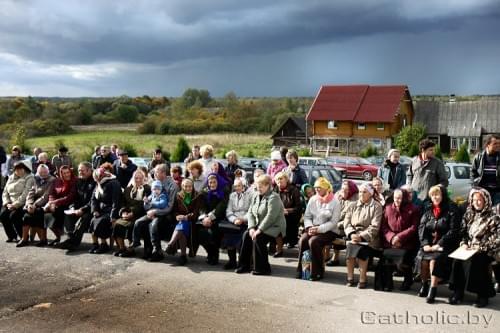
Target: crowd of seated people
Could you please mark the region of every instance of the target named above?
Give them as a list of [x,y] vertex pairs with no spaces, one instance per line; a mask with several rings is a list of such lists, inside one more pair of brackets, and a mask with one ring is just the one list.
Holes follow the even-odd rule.
[[[74,169],[66,147],[50,160],[40,148],[32,161],[24,160],[19,147],[13,147],[11,157],[4,162],[7,178],[3,186],[0,218],[8,241],[19,247],[33,245],[40,247],[48,246],[74,251],[80,250],[84,233],[90,233],[92,243],[88,252],[92,254],[112,253],[118,257],[133,257],[141,253],[144,260],[161,261],[167,256],[177,256],[176,265],[185,265],[197,255],[200,246],[205,249],[207,265],[218,265],[221,249],[226,250],[229,259],[222,268],[241,274],[268,275],[273,272],[268,256],[280,257],[297,253],[296,278],[316,281],[324,278],[327,266],[340,266],[341,250],[345,249],[346,286],[363,289],[368,286],[368,272],[373,264],[375,272],[374,289],[391,292],[394,288],[393,275],[404,277],[399,290],[408,291],[417,279],[421,282],[417,294],[432,304],[446,282],[451,292],[449,304],[462,304],[465,292],[476,293],[475,307],[484,307],[499,289],[500,271],[500,138],[493,135],[486,140],[485,150],[475,157],[472,168],[473,186],[466,201],[459,205],[449,199],[443,162],[434,157],[434,143],[425,139],[420,144],[420,153],[413,160],[406,174],[399,161],[399,151],[391,148],[375,179],[358,184],[346,179],[337,194],[328,180],[322,177],[310,181],[298,163],[300,158],[294,150],[271,152],[268,170],[256,169],[250,184],[238,162],[238,153],[233,150],[226,154],[227,167],[216,160],[212,146],[195,147],[183,166],[170,167],[159,149],[154,151],[153,160],[148,167],[138,167],[128,157],[128,152],[117,147],[99,146],[91,161],[82,162]],[[329,258],[327,249],[333,248],[333,258]],[[343,247],[333,247],[340,239]],[[456,256],[458,252],[468,254],[464,257]]]

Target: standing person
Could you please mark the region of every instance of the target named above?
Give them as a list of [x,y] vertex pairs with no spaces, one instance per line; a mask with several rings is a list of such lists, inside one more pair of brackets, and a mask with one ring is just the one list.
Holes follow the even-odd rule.
[[290,249],[296,247],[298,240],[298,232],[299,224],[302,213],[302,206],[299,189],[293,184],[289,182],[288,174],[286,172],[282,171],[275,176],[275,181],[276,185],[274,191],[279,195],[284,207],[284,213],[286,221],[286,238],[278,237],[277,242],[277,250],[273,257],[283,257],[283,243],[287,243]]
[[60,146],[58,150],[58,154],[53,156],[52,160],[52,164],[55,168],[55,174],[58,175],[60,174],[59,170],[60,170],[62,166],[68,166],[72,170],[73,166],[71,158],[68,153],[68,148],[64,146]]
[[39,162],[38,161],[38,155],[44,151],[39,147],[35,147],[33,150],[33,155],[30,160],[30,161],[32,165],[33,172],[37,173],[37,168],[34,167],[35,163]]
[[294,184],[299,190],[302,186],[302,185],[308,182],[307,176],[305,172],[298,163],[299,159],[297,152],[294,150],[289,150],[286,155],[287,163],[288,161],[288,167],[284,170],[289,174],[290,183]]
[[484,307],[488,305],[488,299],[495,296],[496,292],[492,282],[490,270],[490,264],[496,260],[500,255],[500,216],[494,212],[489,192],[481,188],[473,188],[469,195],[469,205],[463,219],[460,233],[462,237],[460,246],[466,249],[478,250],[469,260],[459,260],[455,259],[453,262],[450,283],[450,289],[454,290],[454,294],[449,299],[449,304],[458,304],[462,302],[465,288],[470,292],[478,294],[473,306],[480,308]]
[[[17,163],[23,160],[24,160],[24,155],[23,155],[20,147],[16,145],[14,146],[13,146],[11,151],[11,155],[7,160],[7,175],[9,176],[13,174],[14,172],[14,168]],[[30,169],[31,171],[31,167],[30,165]]]
[[215,162],[214,157],[213,159],[214,154],[214,150],[212,146],[210,145],[203,145],[200,149],[201,157],[199,160],[203,165],[203,174],[206,178],[212,171],[211,170],[213,162]]
[[452,260],[447,256],[459,246],[460,218],[457,206],[448,198],[445,187],[439,185],[435,185],[428,190],[431,202],[426,206],[420,222],[418,233],[419,233],[420,249],[417,255],[417,260],[416,265],[420,267],[420,276],[423,283],[418,295],[426,298],[427,303],[434,303],[439,282],[449,278]]
[[196,236],[194,232],[194,226],[198,218],[203,199],[201,195],[194,190],[193,180],[185,178],[182,182],[180,191],[176,194],[173,210],[177,223],[171,238],[167,244],[166,253],[169,254],[175,254],[177,251],[177,246],[180,250],[181,254],[176,263],[180,266],[186,265],[187,261],[186,250],[188,246],[190,250],[189,255],[194,258],[194,249],[197,243]]
[[92,235],[93,246],[88,253],[97,254],[105,253],[111,250],[106,240],[111,237],[112,227],[112,223],[119,218],[119,213],[122,203],[122,194],[121,187],[115,176],[110,172],[103,168],[99,168],[93,171],[93,177],[97,185],[91,200],[91,211],[93,216],[91,220],[89,229]]
[[58,245],[63,232],[65,215],[64,211],[68,209],[70,204],[72,204],[76,193],[76,178],[73,174],[69,166],[63,165],[59,170],[59,177],[54,182],[51,193],[50,193],[48,202],[44,208],[45,212],[45,227],[50,228],[56,237],[53,241],[49,242],[49,246]]
[[97,159],[101,154],[101,146],[97,145],[94,148],[94,152],[91,157],[91,164],[92,166],[97,164]]
[[132,177],[132,176],[137,169],[137,165],[136,165],[129,159],[128,152],[124,150],[119,149],[117,152],[119,158],[113,162],[113,167],[114,173],[122,189],[126,189]]
[[111,152],[110,153],[111,156],[113,160],[114,161],[118,159],[118,152],[119,148],[117,144],[112,144],[110,147]]
[[142,217],[146,214],[144,207],[144,199],[151,195],[151,187],[146,183],[147,177],[145,173],[141,170],[136,170],[133,175],[129,185],[125,190],[123,194],[123,205],[119,213],[120,218],[114,223],[112,235],[118,246],[118,250],[114,254],[115,256],[128,257],[132,255],[133,251],[128,251],[125,245],[125,239],[128,239],[131,244],[133,227],[136,220]]
[[288,165],[287,156],[286,158],[288,151],[288,147],[284,146],[282,146],[279,151],[281,156],[281,158],[286,165],[288,166]]
[[500,135],[488,135],[485,144],[485,149],[474,157],[471,170],[471,179],[473,182],[474,186],[479,186],[486,189],[489,192],[494,206],[500,203]]
[[178,165],[171,168],[172,179],[175,181],[179,189],[181,188],[181,185],[183,180],[182,171],[182,167]]
[[195,190],[197,193],[201,193],[205,185],[206,181],[203,170],[203,165],[200,161],[196,160],[191,162],[190,162],[187,167],[188,170],[190,175],[189,177],[193,182]]
[[13,173],[9,176],[2,195],[2,207],[0,211],[0,220],[3,224],[4,230],[7,236],[7,242],[17,242],[17,236],[22,237],[22,220],[24,213],[23,207],[25,206],[27,196],[34,184],[34,177],[31,172],[31,166],[29,161],[21,160],[16,163],[13,168]]
[[66,249],[70,252],[75,251],[80,246],[84,233],[88,231],[92,217],[91,206],[91,199],[93,195],[96,184],[93,177],[93,172],[92,165],[88,162],[83,162],[78,165],[78,178],[76,182],[76,191],[74,199],[69,208],[73,211],[73,213],[65,216],[64,226],[67,234],[67,239],[60,244],[60,248]]
[[304,216],[304,223],[305,231],[302,235],[299,242],[299,254],[296,278],[302,278],[302,258],[304,251],[309,250],[311,253],[311,280],[316,281],[322,279],[324,274],[323,261],[323,247],[332,243],[338,236],[339,231],[337,224],[339,221],[341,210],[340,202],[334,197],[332,185],[324,177],[320,177],[315,181],[314,188],[316,193],[309,201]]
[[231,182],[234,182],[235,176],[235,171],[239,169],[242,169],[242,167],[238,165],[238,162],[239,158],[237,153],[233,150],[232,150],[225,154],[225,156],[228,164],[225,168],[226,173],[228,177],[229,177]]
[[49,194],[51,193],[53,184],[55,180],[55,177],[51,175],[47,166],[43,164],[38,166],[34,184],[30,190],[27,197],[25,207],[24,206],[25,213],[23,219],[22,241],[17,244],[18,248],[29,244],[28,238],[30,227],[38,235],[39,239],[37,246],[42,247],[47,245],[46,230],[44,224],[44,207],[47,203],[49,199]]
[[162,150],[159,148],[158,148],[154,150],[152,158],[148,165],[148,169],[152,176],[154,176],[154,168],[158,165],[167,163],[168,162],[164,159]]
[[283,170],[287,167],[287,165],[282,159],[281,155],[279,151],[273,151],[271,154],[271,162],[267,168],[266,174],[269,175],[272,180],[272,184],[274,185],[274,179],[277,173]]
[[[0,145],[0,193],[3,193],[4,185],[5,185],[4,168],[7,162],[7,156],[4,147]],[[1,195],[0,196],[0,207],[2,203]]]
[[211,173],[207,178],[206,191],[204,194],[204,203],[201,210],[203,213],[200,217],[202,223],[197,225],[197,234],[199,242],[205,249],[207,253],[207,258],[206,262],[210,265],[217,265],[219,261],[220,237],[219,224],[225,217],[229,193],[228,181],[217,174]]
[[248,228],[243,235],[241,248],[239,258],[238,267],[235,272],[239,274],[251,272],[253,262],[253,269],[252,274],[257,275],[271,275],[271,269],[268,258],[267,244],[281,234],[286,237],[286,222],[284,214],[284,208],[279,195],[272,190],[272,181],[270,175],[261,175],[255,180],[257,193],[253,196],[247,216],[248,218]]
[[439,184],[446,188],[448,185],[448,177],[444,165],[442,161],[434,157],[435,153],[435,143],[427,139],[425,139],[419,142],[419,155],[414,158],[408,169],[407,176],[407,182],[418,194],[418,198],[422,201],[428,198],[428,192],[431,187]]
[[112,165],[114,161],[111,154],[111,150],[110,150],[109,146],[101,146],[100,153],[100,155],[96,157],[96,158],[93,165],[93,169],[95,170],[99,168],[102,165],[106,163],[110,163]]
[[351,204],[347,210],[344,222],[344,228],[346,236],[348,240],[346,253],[347,263],[347,286],[351,287],[355,286],[354,279],[354,268],[357,260],[360,272],[358,288],[363,290],[367,285],[367,277],[368,259],[379,255],[380,244],[379,231],[383,213],[383,209],[380,203],[373,198],[374,192],[373,186],[369,183],[365,183],[359,187],[359,200]]
[[395,149],[390,149],[387,155],[387,158],[379,169],[378,168],[377,177],[380,177],[383,181],[383,183],[388,189],[393,190],[397,189],[406,184],[406,172],[404,166],[400,162],[400,154],[399,150]]

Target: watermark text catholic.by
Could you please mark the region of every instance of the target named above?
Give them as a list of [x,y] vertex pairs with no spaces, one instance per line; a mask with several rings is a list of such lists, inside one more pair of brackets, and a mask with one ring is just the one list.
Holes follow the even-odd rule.
[[367,325],[469,325],[484,326],[486,329],[491,323],[493,318],[492,314],[467,312],[462,314],[450,314],[443,311],[437,311],[430,313],[421,314],[411,313],[407,311],[400,313],[393,312],[391,313],[379,313],[372,311],[361,312],[361,323]]

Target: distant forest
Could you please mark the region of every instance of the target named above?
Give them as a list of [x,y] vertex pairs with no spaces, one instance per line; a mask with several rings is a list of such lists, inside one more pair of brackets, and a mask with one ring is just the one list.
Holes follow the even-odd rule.
[[[72,125],[140,123],[137,131],[142,134],[165,134],[230,132],[247,133],[273,133],[288,116],[304,116],[313,101],[313,97],[239,97],[231,92],[220,98],[213,98],[207,90],[190,88],[180,97],[151,97],[146,95],[139,97],[126,96],[103,98],[55,98],[33,97],[0,97],[0,140],[5,140],[21,129],[27,137],[54,135],[72,133]],[[444,100],[449,96],[413,96],[414,101],[425,99]],[[471,100],[481,98],[481,96],[460,97],[456,96],[457,100]]]

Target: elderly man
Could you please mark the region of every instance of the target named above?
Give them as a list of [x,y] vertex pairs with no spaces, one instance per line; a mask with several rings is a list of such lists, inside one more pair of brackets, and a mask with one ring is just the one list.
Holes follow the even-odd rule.
[[68,148],[64,146],[61,146],[58,150],[58,154],[53,156],[52,161],[52,165],[56,168],[55,175],[59,175],[59,169],[64,165],[69,166],[72,170],[73,166],[72,161],[68,153]]
[[68,237],[65,241],[60,244],[59,247],[68,250],[68,252],[76,250],[79,246],[82,240],[84,234],[89,228],[90,222],[92,218],[91,209],[91,200],[96,184],[92,176],[93,171],[92,166],[89,162],[83,162],[79,164],[78,169],[77,192],[73,203],[70,207],[71,214],[65,216],[64,226]]
[[102,164],[107,163],[113,164],[114,160],[111,154],[111,150],[109,146],[102,146],[101,148],[100,155],[96,157],[94,161],[93,162],[93,168],[96,169],[102,165]]

